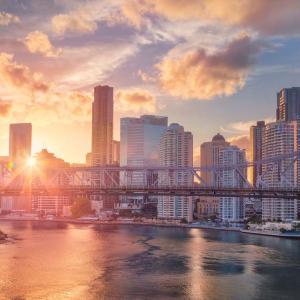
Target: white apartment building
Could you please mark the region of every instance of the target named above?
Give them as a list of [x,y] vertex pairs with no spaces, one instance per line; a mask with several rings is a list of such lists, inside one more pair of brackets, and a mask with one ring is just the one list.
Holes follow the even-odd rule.
[[[191,132],[184,131],[184,127],[179,125],[180,124],[172,123],[161,137],[160,142],[160,165],[166,167],[191,167],[193,164],[193,136]],[[192,197],[170,196],[164,196],[158,198],[158,217],[166,219],[181,219],[185,218],[190,223],[193,219],[193,208]],[[193,183],[193,175],[177,171],[170,175],[168,184],[177,186],[180,185],[185,186]]]
[[[282,155],[289,154],[295,151],[299,151],[299,122],[295,121],[286,122],[284,121],[277,121],[266,125],[265,130],[262,151],[262,158],[264,159]],[[284,160],[277,164],[268,163],[262,165],[262,179],[264,184],[269,188],[288,187],[295,187],[299,186],[300,177],[299,174],[299,162],[293,162],[292,158]],[[263,220],[288,221],[297,219],[298,209],[298,200],[290,199],[263,199],[262,204],[262,216]]]
[[[223,220],[221,221],[235,222],[243,220],[244,216],[244,199],[239,197],[221,197],[219,207],[219,217]],[[227,169],[220,171],[219,179],[221,187],[236,188],[242,188],[245,183],[246,173],[246,169],[241,169],[239,173],[236,169]],[[240,149],[236,146],[229,146],[220,150],[219,159],[219,165],[222,166],[231,165],[235,165],[240,164],[245,162],[245,151]]]

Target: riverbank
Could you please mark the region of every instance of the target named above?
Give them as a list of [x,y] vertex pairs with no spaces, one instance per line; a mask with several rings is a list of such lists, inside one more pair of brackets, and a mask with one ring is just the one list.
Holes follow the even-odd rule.
[[182,224],[170,223],[146,222],[131,221],[125,220],[106,221],[96,220],[98,221],[90,220],[66,219],[67,218],[47,219],[42,219],[26,217],[10,218],[0,217],[0,221],[21,221],[44,222],[53,222],[83,225],[115,225],[148,226],[163,227],[186,228],[190,228],[210,230],[225,231],[238,232],[248,234],[267,236],[283,238],[294,239],[300,239],[300,233],[286,233],[267,231],[260,231],[248,230],[240,228],[234,227],[229,227],[219,226],[219,227],[207,225],[197,224]]
[[296,239],[300,239],[300,232],[292,233],[294,232],[288,233],[290,232],[281,233],[281,232],[263,231],[245,230],[241,229],[240,231],[241,233],[250,234],[266,236],[279,237],[279,238]]

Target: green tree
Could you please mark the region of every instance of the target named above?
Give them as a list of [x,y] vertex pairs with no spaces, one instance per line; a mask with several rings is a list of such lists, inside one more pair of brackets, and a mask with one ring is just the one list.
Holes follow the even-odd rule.
[[83,216],[91,214],[92,212],[90,200],[87,198],[76,198],[73,202],[71,209],[72,217],[75,218],[79,218]]

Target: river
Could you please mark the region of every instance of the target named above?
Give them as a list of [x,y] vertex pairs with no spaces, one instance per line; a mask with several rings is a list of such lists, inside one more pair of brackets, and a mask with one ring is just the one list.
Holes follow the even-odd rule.
[[0,299],[24,300],[29,299],[171,299],[192,299],[215,300],[266,299],[300,299],[300,241],[244,234],[235,232],[180,228],[168,228],[144,226],[120,225],[78,225],[52,222],[0,221],[0,229],[11,236],[10,241],[0,242]]

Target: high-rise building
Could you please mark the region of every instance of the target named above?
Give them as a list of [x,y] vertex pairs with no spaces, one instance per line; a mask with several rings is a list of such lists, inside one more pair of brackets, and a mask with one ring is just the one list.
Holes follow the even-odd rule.
[[[58,168],[65,168],[70,165],[62,159],[58,158],[52,153],[48,152],[47,149],[43,149],[35,155],[36,163],[36,167],[39,172],[39,176],[34,180],[38,180],[41,183],[47,184],[51,180],[52,180]],[[69,196],[63,195],[36,195],[32,196],[32,210],[38,212],[42,212],[47,214],[51,214],[58,215],[62,214],[63,208],[71,205],[71,200]],[[62,181],[65,180],[67,184],[68,178],[65,178],[61,177],[56,180]]]
[[[244,216],[244,199],[240,197],[220,197],[219,217],[224,221],[234,222],[243,220]],[[245,186],[246,172],[245,168],[239,172],[235,169],[225,169],[220,172],[219,176],[220,178],[220,187],[237,188],[241,188]],[[221,166],[242,164],[246,162],[245,154],[245,150],[241,150],[236,146],[229,146],[220,150],[219,157],[219,165]]]
[[112,163],[115,165],[120,165],[120,141],[113,140],[112,151]]
[[[200,166],[204,168],[208,168],[213,166],[217,166],[219,163],[220,151],[224,148],[230,146],[229,142],[226,142],[224,137],[219,133],[214,136],[210,142],[205,142],[201,144],[200,162],[201,162]],[[218,215],[219,211],[219,198],[215,197],[211,197],[203,196],[197,203],[197,212],[199,218],[209,218]],[[211,171],[203,169],[201,172],[201,177],[204,181],[206,186],[219,186],[219,178],[217,174]]]
[[[266,125],[264,135],[262,153],[262,158],[266,159],[282,155],[290,154],[296,151],[300,151],[300,147],[299,143],[300,139],[300,126],[298,121],[284,122],[286,121],[279,121],[267,124]],[[270,188],[287,187],[299,187],[300,179],[300,165],[298,161],[294,162],[292,158],[288,158],[277,164],[271,163],[266,163],[262,165],[262,179],[265,185]],[[262,199],[262,216],[263,220],[277,220],[288,221],[297,219],[298,209],[298,201],[293,199]]]
[[[176,123],[172,123],[160,138],[160,165],[164,167],[193,167],[193,136],[191,132],[184,131],[184,127]],[[186,221],[191,222],[193,218],[193,208],[192,197],[172,196],[163,196],[158,198],[158,217],[166,219],[186,219]],[[180,171],[174,171],[169,176],[169,184],[177,186],[187,186],[193,184],[193,175]]]
[[[159,149],[160,137],[167,128],[168,122],[168,118],[163,116],[148,115],[144,115],[138,118],[121,118],[120,127],[120,165],[123,166],[139,167],[148,166],[159,166]],[[146,200],[143,196],[128,197],[130,196],[121,198],[119,207],[125,208],[132,207],[132,208],[141,209]],[[125,174],[120,174],[120,180],[121,184],[134,185],[140,185],[144,184],[144,176],[143,172],[134,171],[129,179]]]
[[127,165],[128,166],[151,166],[159,164],[159,148],[160,138],[163,132],[167,129],[168,123],[168,118],[163,116],[144,115],[139,118],[121,118],[121,133],[120,150],[121,148],[120,162],[121,166]]
[[277,94],[277,112],[276,110],[277,117],[277,121],[292,121],[300,119],[300,87],[293,87],[291,88],[284,88],[278,93]]
[[[222,135],[218,133],[213,137],[211,142],[205,142],[201,144],[201,151],[200,155],[201,167],[205,168],[206,167],[216,166],[218,164],[219,160],[220,150],[221,150],[225,147],[229,147],[230,143],[225,141],[225,139]],[[211,186],[216,186],[218,183],[218,175],[213,172],[204,170],[202,171],[201,172],[201,176],[203,180],[204,180],[206,185]]]
[[[13,178],[14,183],[26,187],[27,184],[29,184],[28,178],[26,174],[27,168],[26,170],[28,160],[31,156],[32,138],[32,127],[31,123],[18,123],[14,124],[10,124],[9,131],[9,157],[10,163],[13,167],[12,171],[15,171]],[[26,195],[27,196],[20,195],[11,198],[13,210],[22,210],[29,211],[31,208],[31,197]]]
[[[250,131],[250,161],[253,162],[262,160],[262,149],[263,139],[265,127],[265,122],[263,121],[258,121],[256,125],[255,126],[251,126]],[[249,170],[249,179],[250,183],[256,186],[258,177],[262,175],[262,166],[260,165],[253,165]]]
[[113,132],[113,88],[108,86],[103,86],[99,85],[94,88],[94,100],[92,106],[92,165],[98,166],[101,165],[108,165],[112,164],[112,154]]
[[[149,115],[144,115],[139,118],[121,118],[120,143],[120,166],[127,166],[137,167],[150,166],[159,166],[159,153],[160,137],[167,128],[168,122],[168,117]],[[143,183],[143,174],[140,172],[134,172],[131,179],[131,183],[135,185]]]
[[92,164],[92,153],[90,152],[88,152],[85,157],[85,165],[87,166],[91,166]]
[[9,131],[9,158],[11,162],[15,163],[17,168],[24,166],[31,155],[32,137],[32,123],[17,123],[15,124],[10,124]]

